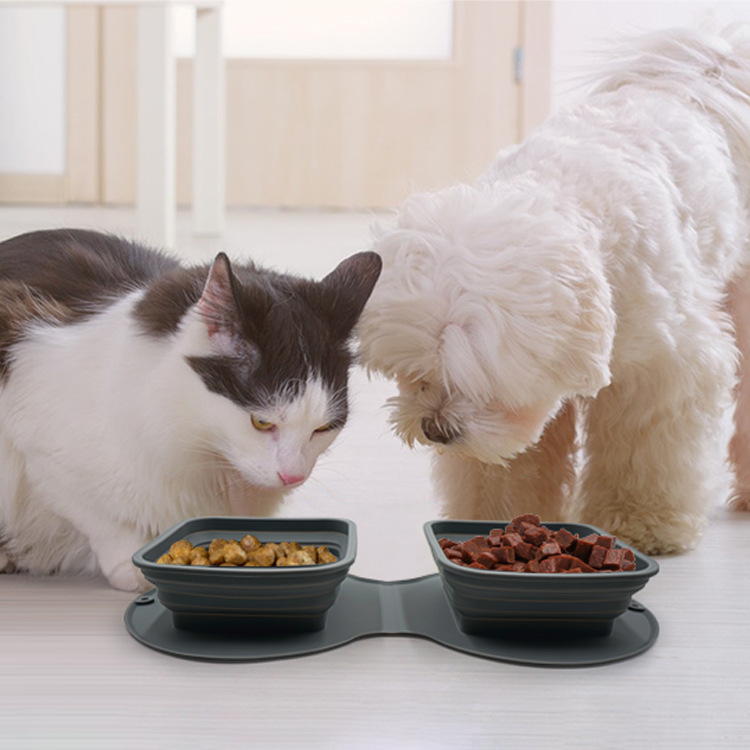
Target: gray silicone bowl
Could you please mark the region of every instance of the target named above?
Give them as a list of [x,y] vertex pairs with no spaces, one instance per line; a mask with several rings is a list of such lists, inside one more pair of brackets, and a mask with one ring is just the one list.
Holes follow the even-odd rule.
[[[133,562],[156,588],[159,600],[171,612],[174,626],[181,629],[238,630],[245,632],[294,632],[324,628],[327,612],[334,603],[356,555],[356,527],[352,521],[338,518],[316,518],[294,519],[238,517],[202,517],[188,520],[173,527],[133,555]],[[326,545],[339,560],[333,563],[293,567],[219,567],[158,564],[157,560],[176,541],[187,538],[194,546],[207,545],[215,538],[239,540],[247,534],[253,534],[262,542],[298,542],[303,545]]]
[[[441,578],[446,596],[463,631],[470,634],[491,635],[512,634],[534,636],[552,633],[576,636],[609,635],[615,620],[629,608],[633,594],[640,590],[659,569],[657,562],[635,550],[636,570],[587,573],[570,575],[481,570],[461,566],[449,561],[437,541],[444,537],[461,543],[477,536],[488,536],[492,529],[506,527],[507,521],[438,520],[426,522],[424,530]],[[593,532],[603,534],[607,532],[593,526],[570,523],[544,523],[551,531],[563,528],[582,537]],[[628,546],[618,542],[617,547]]]

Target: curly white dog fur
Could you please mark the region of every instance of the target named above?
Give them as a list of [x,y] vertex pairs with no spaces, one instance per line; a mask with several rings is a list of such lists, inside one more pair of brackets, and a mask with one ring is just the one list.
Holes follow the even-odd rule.
[[[554,114],[521,144],[505,150],[478,183],[411,197],[399,211],[394,227],[376,229],[375,249],[384,259],[384,272],[358,326],[364,366],[398,381],[399,395],[392,399],[394,429],[404,440],[436,446],[435,479],[449,517],[502,519],[533,510],[548,519],[576,520],[600,526],[650,554],[684,551],[697,544],[712,506],[731,495],[730,455],[735,469],[734,508],[750,510],[750,371],[738,370],[739,355],[750,356],[750,39],[736,30],[713,36],[687,30],[651,35],[623,48],[602,70],[599,85],[578,107]],[[736,388],[735,437],[727,416]]]

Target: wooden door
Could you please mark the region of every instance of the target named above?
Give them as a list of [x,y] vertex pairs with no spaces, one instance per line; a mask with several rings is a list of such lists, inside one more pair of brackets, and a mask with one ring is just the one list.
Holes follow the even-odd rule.
[[[227,60],[227,201],[230,206],[378,208],[396,206],[412,191],[434,189],[459,181],[472,181],[501,147],[517,141],[547,112],[549,97],[549,2],[480,2],[468,0],[454,3],[454,38],[452,59],[423,61],[270,60],[234,59]],[[135,197],[135,69],[136,20],[132,8],[101,10],[97,36],[89,48],[80,44],[73,54],[83,58],[97,54],[101,62],[95,94],[85,97],[92,84],[83,81],[72,89],[87,113],[82,132],[98,129],[95,137],[76,139],[76,128],[72,128],[71,153],[87,152],[86,180],[71,162],[73,184],[97,183],[99,200],[109,204],[132,203]],[[191,60],[178,61],[178,201],[191,203]],[[91,68],[78,61],[84,79]],[[99,117],[92,119],[91,106],[98,107]],[[99,160],[93,169],[89,158]]]

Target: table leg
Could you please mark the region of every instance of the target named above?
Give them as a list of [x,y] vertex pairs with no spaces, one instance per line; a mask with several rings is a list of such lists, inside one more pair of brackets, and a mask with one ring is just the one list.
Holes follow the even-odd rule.
[[138,42],[137,183],[137,232],[139,239],[164,248],[173,248],[175,240],[176,185],[176,92],[171,9],[164,4],[138,9]]
[[194,63],[193,99],[193,231],[200,234],[218,235],[224,231],[225,197],[225,73],[222,46],[222,13],[220,8],[205,8],[196,10],[196,45]]

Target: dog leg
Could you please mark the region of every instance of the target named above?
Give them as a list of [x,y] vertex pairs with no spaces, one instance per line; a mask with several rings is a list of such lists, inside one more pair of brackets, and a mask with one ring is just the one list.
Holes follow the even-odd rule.
[[735,392],[734,433],[730,445],[730,457],[735,473],[735,486],[729,505],[733,510],[750,511],[750,274],[731,286],[728,299],[728,307],[732,315],[735,329],[736,342],[741,354],[738,383]]
[[696,336],[691,352],[696,356],[675,361],[666,357],[656,360],[651,367],[632,367],[596,396],[588,411],[581,489],[573,519],[595,525],[621,538],[646,554],[661,554],[683,552],[695,546],[701,536],[709,510],[728,496],[732,478],[726,462],[729,434],[727,414],[734,382],[735,351],[731,336],[717,324],[710,339]]
[[565,520],[566,505],[575,476],[576,411],[573,403],[568,403],[548,425],[539,441],[509,462],[508,466],[487,464],[471,458],[451,453],[437,454],[432,475],[442,498],[445,515],[453,518],[506,520],[523,513],[536,513],[546,521]]

